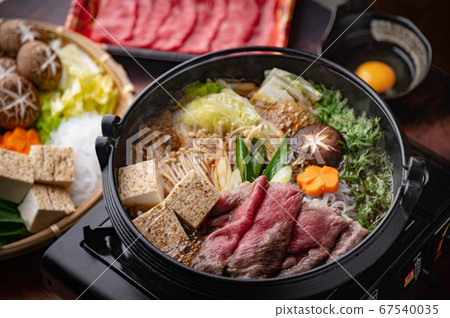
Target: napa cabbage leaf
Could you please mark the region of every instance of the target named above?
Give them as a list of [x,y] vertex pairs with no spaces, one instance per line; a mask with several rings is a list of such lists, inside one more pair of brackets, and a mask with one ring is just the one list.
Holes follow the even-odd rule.
[[312,84],[301,77],[289,72],[274,67],[273,69],[265,71],[265,79],[261,85],[260,89],[256,92],[252,98],[253,102],[259,101],[268,104],[276,103],[276,101],[283,98],[284,99],[293,100],[303,105],[311,105],[318,101],[322,95]]
[[224,88],[218,93],[210,94],[193,100],[180,110],[178,117],[184,124],[191,126],[198,126],[212,132],[217,132],[219,129],[219,122],[223,121],[223,131],[227,133],[230,129],[233,122],[237,127],[255,124],[259,122],[260,117],[253,106],[248,99],[239,95],[229,88]]
[[80,116],[83,112],[94,110],[101,115],[113,112],[117,99],[117,90],[111,76],[103,73],[101,69],[88,54],[83,51],[76,45],[72,43],[63,46],[59,40],[50,41],[50,45],[60,59],[62,64],[62,73],[60,82],[58,87],[54,90],[40,94],[40,99],[42,107],[42,115],[37,124],[37,127],[41,138],[41,142],[45,142],[50,132],[57,129],[61,120],[74,116]]

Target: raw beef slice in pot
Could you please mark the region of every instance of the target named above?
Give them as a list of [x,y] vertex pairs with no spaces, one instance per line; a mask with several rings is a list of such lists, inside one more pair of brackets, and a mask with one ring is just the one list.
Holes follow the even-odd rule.
[[[309,202],[305,202],[295,224],[289,244],[288,253],[292,256],[288,257],[283,267],[286,268],[281,272],[279,276],[287,276],[307,271],[317,266],[327,259],[336,242],[338,236],[347,226],[347,220],[341,216],[337,215],[335,211],[331,208],[317,200]],[[293,256],[295,259],[294,264],[292,264]],[[287,264],[293,265],[289,269]]]
[[211,217],[219,216],[236,208],[242,204],[250,195],[252,188],[252,183],[245,181],[247,182],[242,183],[232,190],[225,190],[221,191],[220,197],[213,210],[210,214]]
[[137,5],[136,0],[118,1],[120,0],[102,0],[100,3],[100,8],[97,14],[96,19],[92,24],[92,30],[90,36],[93,41],[117,44],[116,41],[121,44],[132,37],[132,33],[136,22],[136,9]]
[[327,263],[334,261],[348,252],[361,242],[370,232],[366,229],[362,227],[359,223],[347,217],[347,222],[348,226],[341,234],[332,252],[330,257],[327,259]]
[[228,222],[231,217],[233,210],[240,206],[250,195],[252,188],[252,184],[247,181],[242,183],[236,187],[232,190],[225,190],[221,191],[221,195],[213,210],[209,214],[207,219],[201,226],[199,230],[203,235],[209,234],[218,229],[222,227]]
[[230,258],[225,272],[230,276],[236,278],[249,278],[251,279],[271,277],[279,273],[285,257],[292,229],[301,207],[303,196],[302,192],[288,185],[272,182],[263,201],[257,211],[252,226],[242,237],[234,253]]
[[258,207],[263,200],[265,195],[265,191],[269,185],[266,176],[261,176],[254,182],[250,196],[243,204],[234,211],[229,221],[223,227],[207,236],[200,252],[192,264],[194,268],[206,272],[217,275],[222,275],[228,259],[233,253],[239,241],[244,233],[251,227],[255,212]]

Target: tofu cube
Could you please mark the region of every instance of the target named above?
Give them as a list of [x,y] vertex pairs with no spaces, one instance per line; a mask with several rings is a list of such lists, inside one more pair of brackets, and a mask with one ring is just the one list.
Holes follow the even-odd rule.
[[202,177],[199,173],[192,169],[173,189],[166,198],[166,204],[178,214],[188,225],[194,229],[197,229],[207,216],[218,200],[220,196],[220,192],[207,180]]
[[73,149],[69,147],[65,147],[42,145],[33,145],[30,150],[30,154],[34,168],[34,174],[35,182],[40,183],[67,187],[75,180],[74,161],[74,156]]
[[66,216],[75,211],[75,208],[66,189],[56,186],[34,184],[31,188],[22,203],[18,207],[21,216],[29,232],[36,233],[44,229],[57,222]]
[[20,203],[24,198],[34,181],[34,175],[31,157],[27,155],[12,151],[3,149],[0,149],[0,199],[2,199],[16,203]]
[[163,202],[136,218],[132,222],[144,237],[156,247],[161,250],[177,244],[187,238],[187,235],[175,214],[164,202]]
[[164,188],[163,179],[160,174],[159,170],[154,160],[150,160],[120,168],[118,174],[118,188],[119,196],[124,206],[145,206],[150,208],[160,203],[164,198]]

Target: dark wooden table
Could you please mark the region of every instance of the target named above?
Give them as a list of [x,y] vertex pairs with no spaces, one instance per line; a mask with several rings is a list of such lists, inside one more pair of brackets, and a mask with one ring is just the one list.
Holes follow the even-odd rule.
[[[390,104],[408,137],[426,146],[439,155],[450,161],[450,75],[434,66],[423,84],[407,97]],[[58,299],[59,297],[46,289],[43,285],[40,273],[40,260],[46,249],[42,249],[14,259],[0,262],[0,299]],[[298,49],[315,53],[325,30],[330,16],[330,12],[309,0],[298,0],[293,19],[289,46]],[[38,20],[63,25],[70,5],[70,0],[45,0],[41,1],[23,0],[7,0],[0,4],[0,18],[24,18]],[[406,299],[420,298],[425,299],[449,299],[450,295],[448,288],[444,289],[434,290],[427,286],[424,281],[419,281],[416,285],[414,292],[404,295]],[[138,91],[142,90],[152,79],[133,61],[122,59],[120,60]],[[444,269],[450,266],[450,257],[447,252],[435,267]],[[434,56],[447,57],[449,52],[433,50]],[[152,73],[153,63],[144,62],[140,63]],[[450,275],[444,278],[450,282]]]

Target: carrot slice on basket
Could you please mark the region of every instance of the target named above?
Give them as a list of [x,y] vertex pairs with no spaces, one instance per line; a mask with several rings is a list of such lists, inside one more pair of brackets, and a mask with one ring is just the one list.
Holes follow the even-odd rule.
[[37,132],[33,129],[26,130],[20,127],[16,127],[13,131],[6,132],[0,140],[0,148],[2,148],[18,152],[25,154],[29,154],[30,149],[31,145],[40,145],[39,136]]
[[30,145],[36,144],[40,144],[39,137],[39,136],[36,130],[32,129],[29,129],[26,134],[27,134],[27,140],[29,141]]
[[26,149],[26,153],[29,154],[30,150],[32,145],[41,145],[40,141],[39,140],[39,136],[36,130],[32,129],[29,129],[26,134],[27,136],[27,141],[28,141]]
[[5,145],[7,149],[23,153],[25,152],[26,144],[26,132],[23,128],[19,127],[16,127],[10,135],[6,139],[6,133],[5,136]]
[[310,166],[305,169],[305,171],[297,176],[297,182],[300,188],[308,195],[315,196],[319,195],[323,193],[329,193],[336,192],[339,187],[339,171],[332,167],[325,166],[321,167],[317,166]]

